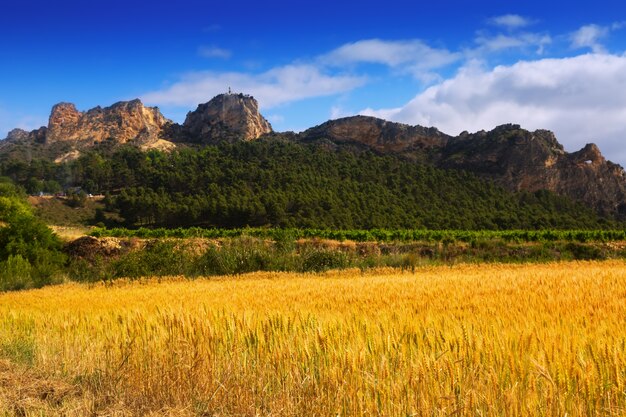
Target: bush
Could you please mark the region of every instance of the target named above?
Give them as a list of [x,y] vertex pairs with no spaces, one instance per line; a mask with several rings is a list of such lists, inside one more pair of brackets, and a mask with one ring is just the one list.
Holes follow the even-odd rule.
[[273,251],[262,242],[251,238],[238,238],[225,243],[221,248],[211,247],[196,260],[194,267],[194,272],[198,275],[222,275],[239,274],[249,272],[282,269],[272,255]]
[[570,252],[575,260],[599,260],[606,259],[606,254],[598,247],[593,245],[581,243],[577,243],[571,242],[566,245],[565,248],[568,252]]
[[304,272],[319,272],[334,269],[344,268],[348,266],[349,262],[347,255],[343,252],[334,250],[318,249],[312,249],[302,254],[302,263],[301,270]]
[[10,255],[6,260],[0,263],[0,291],[9,291],[25,289],[33,287],[34,283],[32,277],[33,271],[30,263],[20,255]]
[[110,279],[114,276],[111,272],[111,262],[101,257],[95,257],[91,260],[79,259],[72,260],[68,266],[67,271],[71,280],[82,282],[96,282]]
[[122,277],[135,278],[153,276],[180,275],[188,272],[192,263],[192,258],[185,249],[177,247],[175,243],[170,241],[159,241],[153,242],[141,251],[129,253],[119,259],[112,262],[110,275],[113,277]]
[[23,195],[12,184],[0,183],[0,220],[5,222],[6,226],[0,228],[0,271],[2,282],[0,289],[9,290],[37,287],[58,282],[62,275],[62,271],[66,258],[61,251],[61,243],[57,236],[41,221],[34,216],[31,209],[23,199]]

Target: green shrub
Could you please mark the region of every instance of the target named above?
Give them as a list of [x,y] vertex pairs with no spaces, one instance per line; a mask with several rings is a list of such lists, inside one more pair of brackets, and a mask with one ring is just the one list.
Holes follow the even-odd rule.
[[20,255],[10,255],[6,260],[0,263],[0,291],[7,291],[18,290],[32,288],[34,284],[32,277],[33,273],[33,269],[30,263]]
[[210,247],[200,256],[197,259],[194,266],[194,270],[197,275],[222,275],[239,274],[249,272],[281,269],[272,255],[273,251],[270,247],[263,242],[255,239],[242,237],[225,242],[222,247]]
[[62,269],[66,260],[65,256],[61,251],[61,243],[57,236],[40,220],[34,216],[30,207],[24,200],[23,196],[16,187],[6,183],[0,183],[0,219],[6,223],[5,227],[0,227],[0,258],[2,281],[0,289],[5,290],[13,290],[36,287],[59,282],[63,274]]
[[572,254],[573,259],[578,260],[599,260],[606,259],[606,254],[599,247],[592,245],[580,243],[571,242],[565,245],[565,250]]
[[141,251],[131,252],[115,260],[111,264],[111,273],[112,277],[121,277],[134,278],[154,276],[179,275],[187,273],[192,262],[192,258],[184,248],[178,247],[174,242],[157,240],[153,242]]
[[302,254],[302,261],[301,270],[304,272],[319,272],[334,269],[344,268],[348,266],[349,262],[347,254],[337,250],[315,249],[310,249]]
[[95,282],[108,280],[113,277],[111,266],[112,262],[101,257],[96,257],[92,260],[80,259],[75,259],[70,262],[67,268],[67,272],[71,280],[82,282]]

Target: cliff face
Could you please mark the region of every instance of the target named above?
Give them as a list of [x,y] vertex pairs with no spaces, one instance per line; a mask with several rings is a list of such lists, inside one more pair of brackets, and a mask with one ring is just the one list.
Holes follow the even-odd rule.
[[529,132],[516,125],[503,125],[489,132],[482,131],[474,134],[464,134],[450,141],[443,151],[441,167],[467,170],[492,179],[509,189],[515,191],[525,190],[532,191],[546,189],[584,203],[601,212],[626,214],[626,177],[623,168],[605,159],[595,144],[588,144],[578,152],[566,153],[552,132],[544,130]]
[[5,141],[0,141],[0,151],[5,152],[15,145],[27,145],[44,144],[55,161],[64,161],[77,158],[82,151],[100,143],[115,146],[130,143],[143,149],[156,149],[168,151],[176,147],[175,142],[184,143],[213,143],[221,141],[253,140],[272,131],[271,124],[259,113],[257,101],[253,97],[241,94],[222,94],[199,106],[195,111],[189,112],[183,125],[178,125],[165,118],[156,107],[145,107],[139,99],[116,103],[109,107],[97,107],[84,112],[78,111],[73,103],[60,103],[53,106],[49,119],[48,126],[29,132],[19,129],[12,130]]
[[327,122],[300,134],[300,140],[309,141],[324,139],[337,144],[357,144],[382,153],[399,154],[412,159],[427,161],[441,168],[465,170],[493,180],[511,191],[527,190],[532,192],[545,189],[581,202],[603,213],[626,216],[626,175],[622,167],[605,159],[596,145],[589,144],[578,152],[566,153],[552,132],[546,130],[528,131],[512,124],[500,126],[489,132],[482,131],[472,134],[464,132],[457,137],[450,137],[433,128],[403,125],[369,117],[358,116]]
[[199,105],[196,110],[187,114],[186,119],[182,127],[182,141],[208,143],[223,140],[252,140],[273,131],[269,122],[259,113],[257,101],[253,97],[241,94],[221,94],[206,103]]
[[307,130],[300,135],[301,140],[308,141],[314,141],[322,138],[338,144],[362,145],[383,153],[399,153],[404,154],[425,150],[442,148],[446,144],[450,137],[440,132],[435,128],[427,128],[390,122],[369,116],[355,116],[329,121],[323,124]]
[[86,112],[79,112],[72,103],[61,103],[54,106],[50,116],[45,140],[49,143],[68,141],[69,142],[79,142],[96,143],[111,140],[120,144],[135,141],[140,144],[155,142],[160,139],[164,127],[172,122],[163,116],[156,107],[146,107],[138,100],[119,102],[107,108],[96,107]]

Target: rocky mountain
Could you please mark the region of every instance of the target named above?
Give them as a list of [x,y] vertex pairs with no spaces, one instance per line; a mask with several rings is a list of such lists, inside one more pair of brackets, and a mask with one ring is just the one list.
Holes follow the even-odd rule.
[[301,139],[310,142],[328,141],[337,145],[347,144],[356,145],[384,153],[400,155],[415,160],[428,162],[440,168],[465,170],[493,180],[511,191],[527,190],[532,192],[545,189],[581,202],[605,214],[626,216],[626,175],[622,167],[605,159],[595,144],[589,144],[577,152],[567,153],[552,132],[546,130],[528,131],[515,124],[502,125],[488,132],[482,131],[472,134],[465,132],[456,137],[446,135],[433,128],[406,125],[364,116],[355,116],[327,122],[304,132],[300,135]]
[[176,143],[214,143],[219,141],[252,140],[272,131],[271,124],[259,113],[257,101],[251,96],[240,94],[222,94],[199,106],[195,111],[189,112],[183,125],[179,125],[164,117],[157,107],[147,107],[138,99],[116,103],[109,107],[96,107],[84,112],[77,110],[73,103],[60,103],[53,106],[47,125],[31,132],[18,129],[11,131],[5,141],[0,141],[0,151],[9,149],[12,145],[44,145],[57,162],[63,162],[78,157],[83,151],[96,145],[105,144],[112,146],[131,144],[146,149],[170,150],[176,147]]
[[175,139],[182,141],[208,143],[224,140],[253,140],[265,134],[272,132],[272,128],[270,124],[259,112],[257,101],[251,96],[240,94],[222,94],[215,97],[210,101],[199,105],[195,111],[188,113],[181,130],[181,135]]
[[528,190],[533,191],[544,189],[581,201],[603,213],[616,213],[626,216],[626,175],[622,167],[605,159],[595,144],[588,144],[577,152],[567,153],[552,132],[545,130],[527,131],[516,125],[509,124],[500,126],[489,132],[481,131],[473,134],[464,133],[450,141],[442,151],[441,167],[467,170],[491,178],[512,191]]
[[46,143],[51,143],[63,141],[76,142],[81,142],[85,144],[97,143],[109,140],[121,144],[132,142],[142,144],[153,143],[160,139],[163,128],[172,122],[164,117],[156,107],[145,107],[139,99],[126,102],[119,102],[105,108],[97,107],[85,112],[78,111],[72,103],[60,103],[54,106],[50,115],[45,138]]
[[330,121],[323,124],[304,131],[298,138],[303,141],[313,142],[323,139],[339,144],[366,147],[384,153],[392,153],[410,156],[425,151],[443,148],[451,138],[437,129],[396,123],[368,116],[353,116]]
[[35,143],[43,143],[45,142],[47,127],[41,127],[40,129],[34,130],[30,132],[17,128],[10,131],[4,143],[22,144]]
[[365,150],[394,155],[420,163],[427,163],[439,168],[466,170],[493,180],[511,191],[535,191],[545,189],[584,203],[602,213],[626,218],[626,175],[622,167],[605,159],[596,145],[589,144],[577,152],[567,153],[552,132],[546,130],[528,131],[517,125],[510,124],[497,127],[489,132],[463,133],[455,137],[447,135],[432,127],[411,126],[366,116],[356,116],[329,121],[298,134],[281,134],[267,135],[273,131],[270,123],[260,114],[257,101],[252,96],[228,93],[219,95],[188,113],[184,123],[179,125],[165,118],[157,108],[144,106],[139,100],[120,102],[105,108],[98,107],[84,112],[78,111],[73,104],[61,103],[54,106],[47,126],[30,132],[17,129],[10,132],[6,140],[0,142],[0,154],[8,154],[7,149],[18,148],[22,149],[49,148],[56,162],[63,162],[78,157],[81,151],[102,143],[113,145],[132,144],[144,149],[155,148],[168,150],[185,143],[206,144],[223,141],[254,140],[265,135],[291,141],[324,145],[334,148]]

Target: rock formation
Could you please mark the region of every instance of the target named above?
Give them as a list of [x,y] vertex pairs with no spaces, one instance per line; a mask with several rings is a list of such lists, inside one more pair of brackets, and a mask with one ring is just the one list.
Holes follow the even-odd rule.
[[446,144],[450,137],[444,134],[435,128],[427,128],[419,126],[412,126],[391,122],[368,116],[355,116],[329,121],[323,124],[307,130],[300,135],[303,140],[310,141],[323,138],[339,144],[363,145],[383,153],[404,153],[426,149],[441,148]]
[[118,102],[109,107],[96,107],[85,112],[78,111],[73,103],[60,103],[53,106],[49,119],[48,126],[29,132],[19,129],[12,130],[5,141],[0,141],[0,149],[3,153],[15,145],[42,144],[47,146],[47,152],[41,152],[56,161],[63,162],[79,157],[81,151],[101,143],[113,146],[130,143],[144,150],[153,149],[169,151],[176,147],[175,143],[215,143],[221,141],[253,140],[272,131],[271,124],[259,113],[257,100],[247,95],[230,93],[217,96],[210,101],[199,105],[195,111],[189,112],[183,125],[176,124],[164,117],[156,107],[145,107],[139,99],[125,102]]
[[512,191],[536,191],[545,189],[584,203],[602,213],[626,216],[626,174],[621,166],[605,160],[596,145],[590,144],[578,152],[566,153],[552,132],[546,130],[528,131],[512,124],[502,125],[488,132],[482,131],[472,134],[464,132],[457,137],[447,136],[436,129],[394,123],[370,117],[356,116],[327,122],[304,132],[299,136],[300,140],[310,142],[326,140],[336,144],[358,145],[378,152],[399,155],[418,161],[430,163],[440,168],[465,170],[492,180]]
[[208,102],[199,105],[195,111],[188,113],[182,128],[183,141],[207,143],[223,140],[252,140],[273,131],[269,122],[259,113],[257,101],[252,97],[244,94],[219,94]]
[[142,144],[154,142],[160,139],[163,128],[171,122],[162,115],[157,107],[145,107],[138,99],[126,102],[119,102],[107,108],[96,107],[86,112],[79,112],[72,103],[60,103],[54,106],[50,116],[45,141],[49,143],[64,141],[97,143],[109,140],[122,144],[132,141]]
[[566,153],[552,132],[545,130],[527,131],[516,125],[509,124],[500,126],[489,132],[480,131],[474,134],[465,133],[450,141],[443,151],[441,167],[467,170],[492,179],[509,189],[515,191],[525,190],[534,191],[545,189],[584,203],[605,214],[616,213],[626,216],[626,176],[622,167],[605,159],[595,144],[588,144],[578,152]]
[[[604,159],[596,145],[590,144],[577,152],[567,153],[552,132],[545,130],[527,131],[514,124],[502,125],[488,132],[480,131],[472,134],[465,132],[456,137],[449,136],[432,127],[410,126],[365,116],[354,116],[326,122],[299,134],[290,133],[273,135],[282,140],[328,145],[332,149],[343,148],[391,154],[441,168],[465,170],[490,179],[512,191],[534,191],[546,189],[584,203],[602,213],[626,217],[626,175],[622,167]],[[18,129],[11,131],[5,141],[0,141],[0,153],[5,156],[20,151],[29,158],[42,155],[58,162],[64,162],[79,157],[81,151],[99,143],[115,145],[129,143],[144,149],[170,150],[178,143],[199,143],[208,144],[223,141],[252,140],[272,132],[271,124],[259,113],[257,101],[251,96],[230,93],[217,96],[188,114],[183,125],[173,123],[164,117],[157,108],[146,107],[138,100],[117,103],[107,108],[97,107],[85,112],[78,111],[73,104],[61,103],[53,107],[48,126],[29,132]]]
[[9,132],[6,139],[7,143],[12,143],[17,144],[19,143],[26,144],[30,142],[39,143],[44,143],[45,141],[47,129],[45,126],[40,128],[29,132],[22,129],[14,129]]

